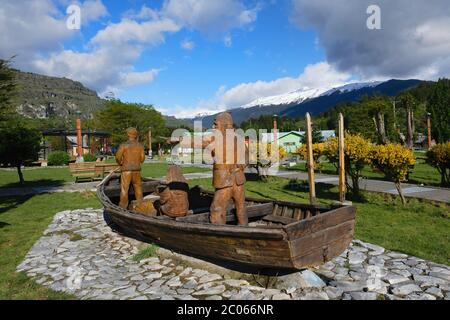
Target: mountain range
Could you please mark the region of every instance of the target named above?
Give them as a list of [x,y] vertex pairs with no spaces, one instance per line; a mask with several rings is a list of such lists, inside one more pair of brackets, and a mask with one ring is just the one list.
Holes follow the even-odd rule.
[[[357,101],[366,95],[379,95],[396,96],[401,92],[418,86],[422,81],[414,79],[406,80],[397,80],[393,79],[386,81],[352,83],[333,88],[326,87],[318,88],[305,88],[279,95],[260,98],[240,107],[227,110],[233,117],[234,121],[237,125],[251,118],[257,118],[262,115],[275,114],[281,117],[291,117],[296,118],[304,116],[306,112],[316,115],[326,111],[341,102],[353,102]],[[212,124],[216,114],[204,115],[194,117],[191,121],[202,120],[203,126],[210,127]]]
[[[352,83],[337,87],[304,88],[284,94],[259,98],[240,107],[228,110],[232,115],[234,120],[237,125],[251,118],[257,118],[262,115],[275,114],[281,117],[303,117],[306,112],[316,115],[326,111],[341,102],[351,102],[359,100],[365,95],[371,95],[380,94],[390,96],[394,96],[405,90],[418,86],[423,81],[414,79],[406,80],[397,80],[393,79],[386,81]],[[65,118],[72,115],[83,114],[86,118],[104,107],[107,100],[100,98],[95,91],[88,89],[79,82],[64,78],[53,77],[14,70],[19,88],[18,111],[26,116],[36,118],[61,117]],[[176,127],[181,125],[188,126],[192,124],[194,120],[203,120],[203,127],[211,127],[216,114],[194,116],[192,119],[179,119],[165,116],[168,125]]]

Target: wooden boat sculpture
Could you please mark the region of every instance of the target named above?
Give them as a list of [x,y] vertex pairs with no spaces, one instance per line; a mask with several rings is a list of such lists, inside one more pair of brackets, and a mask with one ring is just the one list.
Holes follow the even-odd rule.
[[[190,215],[173,219],[165,216],[150,217],[118,207],[120,188],[118,175],[110,175],[99,185],[97,193],[105,208],[105,212],[120,229],[147,241],[157,243],[165,247],[193,255],[263,269],[300,269],[321,264],[341,254],[349,245],[353,237],[356,209],[351,206],[342,206],[336,207],[317,205],[313,206],[305,204],[247,198],[246,206],[250,224],[246,227],[237,225],[231,208],[227,214],[227,225],[214,225],[209,222],[209,209],[214,193],[202,191],[199,187],[192,188],[189,193]],[[161,181],[144,178],[142,184],[144,195],[153,193]],[[133,197],[133,191],[130,189],[130,201]]]

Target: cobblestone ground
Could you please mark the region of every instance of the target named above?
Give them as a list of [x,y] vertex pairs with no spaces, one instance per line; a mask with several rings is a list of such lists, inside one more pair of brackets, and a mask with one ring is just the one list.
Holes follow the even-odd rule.
[[104,223],[102,210],[85,209],[83,210],[64,211],[55,215],[54,219],[38,242],[34,245],[16,271],[24,272],[38,283],[56,290],[73,294],[82,299],[218,299],[233,299],[237,300],[260,299],[299,299],[303,300],[320,299],[368,300],[381,299],[450,299],[450,267],[394,252],[388,251],[381,247],[356,240],[342,255],[319,267],[277,278],[276,288],[264,288],[249,281],[188,266],[184,263],[180,266],[176,259],[152,257],[136,262],[132,258],[143,244],[115,233]]

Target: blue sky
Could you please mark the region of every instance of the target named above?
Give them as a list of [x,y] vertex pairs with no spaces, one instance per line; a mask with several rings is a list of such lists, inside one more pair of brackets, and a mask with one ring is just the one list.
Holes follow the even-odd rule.
[[[103,95],[108,92],[125,101],[152,104],[163,113],[183,117],[241,106],[258,98],[285,93],[299,89],[336,86],[353,81],[367,81],[394,78],[410,78],[433,79],[450,74],[450,7],[445,0],[430,0],[427,4],[409,5],[409,0],[337,0],[332,2],[325,0],[162,0],[155,1],[129,0],[118,1],[97,0],[3,0],[0,9],[0,30],[8,30],[1,34],[0,59],[16,55],[14,63],[19,69],[55,76],[63,76],[79,81]],[[368,30],[366,23],[368,6],[375,3],[380,7],[381,30]],[[81,8],[81,29],[69,30],[66,23],[69,16],[66,12],[67,7],[74,4]]]

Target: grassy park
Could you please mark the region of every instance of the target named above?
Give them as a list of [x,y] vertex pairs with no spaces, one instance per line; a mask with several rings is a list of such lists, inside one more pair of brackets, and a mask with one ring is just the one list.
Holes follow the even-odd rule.
[[[357,208],[357,222],[355,232],[355,238],[382,246],[388,249],[402,252],[439,263],[450,264],[450,236],[448,232],[450,228],[450,206],[443,204],[437,204],[410,199],[406,206],[402,206],[398,198],[390,196],[364,192],[361,198],[349,198]],[[0,275],[0,299],[67,299],[74,298],[69,295],[58,293],[37,284],[22,274],[14,271],[33,244],[37,241],[53,218],[54,214],[63,210],[92,207],[99,208],[100,203],[92,192],[85,193],[59,193],[3,198],[0,207],[0,264],[3,271]],[[307,203],[309,198],[307,190],[302,189],[302,184],[294,185],[286,179],[271,177],[268,182],[248,181],[246,185],[247,195],[254,197],[293,201]],[[326,204],[338,199],[337,188],[319,183],[317,187],[318,202]],[[211,190],[211,179],[197,179],[189,181],[191,186],[197,185]]]
[[[67,167],[36,167],[32,168],[22,169],[25,181],[25,186],[31,187],[42,186],[56,186],[74,182],[75,180],[71,175]],[[167,163],[146,163],[142,165],[142,177],[149,177],[158,178],[165,175],[167,170]],[[0,169],[0,188],[19,187],[19,183],[16,169]],[[183,167],[182,169],[183,173],[203,172],[211,170],[207,168],[195,167]]]

